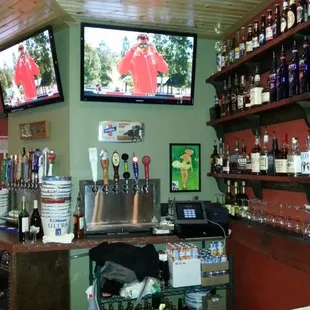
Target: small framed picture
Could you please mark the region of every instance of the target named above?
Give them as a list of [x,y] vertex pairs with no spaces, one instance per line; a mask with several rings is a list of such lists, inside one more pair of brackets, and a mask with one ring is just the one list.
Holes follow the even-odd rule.
[[200,154],[200,144],[175,144],[171,143],[170,146],[169,158],[170,174],[170,192],[201,192],[201,177]]

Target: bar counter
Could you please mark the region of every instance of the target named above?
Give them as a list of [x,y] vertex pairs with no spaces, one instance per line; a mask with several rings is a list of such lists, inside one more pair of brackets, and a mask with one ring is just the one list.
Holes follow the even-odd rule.
[[14,232],[10,232],[0,231],[0,249],[3,249],[11,253],[26,253],[35,252],[58,251],[65,251],[77,249],[88,249],[93,247],[103,242],[113,243],[118,242],[123,242],[128,243],[134,245],[144,245],[148,243],[153,244],[165,244],[171,242],[171,243],[180,241],[180,238],[174,235],[151,235],[147,236],[143,235],[142,236],[130,235],[117,235],[101,237],[90,238],[86,238],[79,240],[73,240],[73,242],[69,244],[53,243],[49,243],[45,244],[41,241],[37,241],[37,242],[33,244],[29,243],[23,243],[18,240],[18,233]]

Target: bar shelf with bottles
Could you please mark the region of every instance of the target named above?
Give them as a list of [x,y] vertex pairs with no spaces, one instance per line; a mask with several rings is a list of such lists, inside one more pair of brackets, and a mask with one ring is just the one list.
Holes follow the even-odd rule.
[[238,139],[235,140],[234,151],[231,152],[228,143],[224,144],[222,138],[220,138],[219,144],[214,140],[213,151],[210,157],[210,171],[207,175],[216,178],[221,190],[225,192],[225,185],[219,183],[221,179],[242,180],[248,180],[248,185],[252,185],[255,195],[260,198],[262,194],[261,188],[268,183],[275,187],[277,183],[287,183],[286,189],[291,190],[296,190],[295,184],[302,184],[303,186],[299,191],[310,193],[310,129],[306,141],[306,147],[300,150],[298,137],[291,137],[291,143],[288,142],[288,134],[284,133],[281,138],[281,144],[279,148],[278,143],[278,138],[274,131],[272,135],[272,147],[269,142],[270,138],[267,127],[263,131],[263,147],[260,146],[261,139],[258,131],[256,132],[254,145],[248,153],[243,139],[241,148],[240,149]]
[[217,72],[207,79],[205,83],[210,83],[222,80],[226,78],[237,70],[241,72],[245,69],[247,63],[252,62],[259,62],[263,60],[271,54],[273,50],[282,45],[287,45],[294,40],[296,34],[304,34],[310,25],[310,2],[307,0],[301,0],[297,6],[295,1],[289,1],[283,0],[282,9],[279,4],[276,4],[274,10],[270,6],[267,12],[267,20],[265,15],[261,15],[260,21],[254,19],[254,26],[251,24],[244,25],[237,31],[236,35],[223,42],[218,42],[216,46],[217,54]]
[[[216,101],[214,107],[210,109],[210,115],[211,121],[206,124],[212,126],[230,124],[234,121],[241,122],[242,117],[246,119],[253,115],[261,116],[256,121],[260,125],[271,123],[276,120],[278,122],[294,119],[305,118],[306,122],[310,125],[309,105],[310,97],[310,73],[308,63],[310,60],[308,37],[304,37],[303,51],[299,57],[298,45],[295,40],[292,46],[292,60],[286,61],[286,53],[284,47],[282,46],[279,65],[275,52],[270,60],[271,68],[267,76],[262,76],[259,70],[259,64],[256,67],[254,76],[250,74],[247,82],[244,75],[239,76],[236,74],[223,82],[223,90],[219,99],[216,95]],[[302,113],[295,113],[292,106],[299,107]],[[272,111],[276,111],[274,117],[270,117]],[[262,77],[267,77],[267,83]],[[283,112],[289,113],[279,113],[279,109]],[[230,127],[229,131],[235,131]]]

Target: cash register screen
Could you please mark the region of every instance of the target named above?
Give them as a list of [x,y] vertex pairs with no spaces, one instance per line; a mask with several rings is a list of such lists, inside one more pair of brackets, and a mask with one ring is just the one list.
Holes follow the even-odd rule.
[[200,202],[194,203],[196,202],[190,203],[180,203],[176,202],[176,207],[177,219],[180,220],[203,220],[204,218],[203,212],[202,205]]

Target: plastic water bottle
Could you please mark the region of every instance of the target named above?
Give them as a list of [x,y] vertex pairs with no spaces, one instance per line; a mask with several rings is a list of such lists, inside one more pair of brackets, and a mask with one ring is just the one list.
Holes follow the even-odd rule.
[[89,294],[88,297],[88,308],[86,309],[91,310],[97,310],[97,308],[96,304],[95,299],[94,299],[92,294]]

